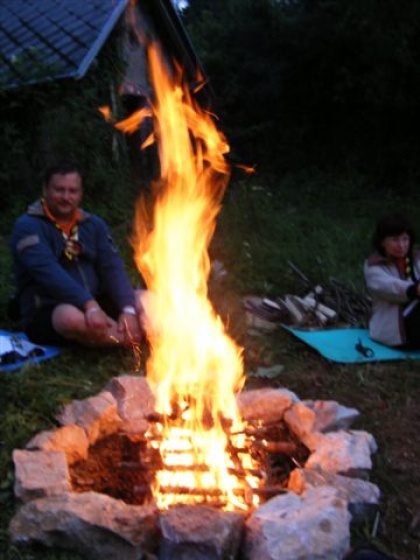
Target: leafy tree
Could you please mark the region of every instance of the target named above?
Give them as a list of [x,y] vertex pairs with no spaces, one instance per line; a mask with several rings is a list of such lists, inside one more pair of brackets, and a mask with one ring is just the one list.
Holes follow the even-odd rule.
[[131,210],[136,188],[129,171],[128,154],[125,145],[125,138],[103,119],[98,110],[101,105],[117,105],[117,111],[123,111],[116,95],[112,96],[112,91],[116,92],[124,65],[120,52],[119,27],[101,51],[97,64],[81,81],[65,80],[26,85],[18,89],[0,89],[0,117],[2,124],[0,131],[0,205],[8,210],[1,225],[2,231],[8,232],[15,218],[40,192],[40,177],[44,168],[57,158],[73,159],[79,162],[87,172],[86,191],[87,205],[94,204],[96,210],[112,222],[119,223],[127,213],[127,209]]
[[[279,68],[271,64],[274,50],[278,48],[278,8],[270,1],[235,0],[221,1],[195,0],[185,11],[185,22],[211,81],[215,94],[215,108],[222,121],[231,142],[240,149],[241,158],[251,156],[253,143],[264,134],[269,134],[272,127],[273,117],[267,112],[267,107],[274,108],[280,85],[280,77]],[[264,98],[264,104],[259,103]]]
[[338,164],[360,169],[376,176],[381,184],[406,183],[415,182],[420,175],[418,129],[420,124],[417,106],[420,90],[420,77],[416,65],[420,52],[420,4],[414,0],[406,0],[403,10],[398,0],[312,0],[290,1],[260,0],[256,2],[245,0],[210,1],[206,0],[192,0],[185,12],[185,22],[215,90],[215,106],[234,148],[249,160],[254,157],[261,162],[279,163],[282,169],[313,165],[332,167]]

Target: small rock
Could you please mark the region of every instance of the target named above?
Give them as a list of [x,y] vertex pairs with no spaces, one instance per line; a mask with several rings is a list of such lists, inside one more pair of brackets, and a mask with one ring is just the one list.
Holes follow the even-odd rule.
[[73,424],[53,430],[45,431],[38,434],[28,442],[26,448],[30,450],[35,449],[46,451],[64,451],[68,464],[72,464],[80,460],[84,460],[88,457],[89,442],[84,429],[78,426]]
[[25,502],[39,498],[59,494],[70,491],[71,487],[69,472],[65,455],[62,451],[51,452],[41,451],[29,451],[17,449],[13,451],[13,459],[15,467],[15,482],[14,491],[17,498]]
[[260,420],[266,423],[273,423],[282,419],[286,410],[290,408],[293,404],[299,400],[297,396],[292,392],[286,389],[276,389],[267,388],[250,391],[244,391],[238,395],[238,403],[241,415],[245,421]]
[[103,391],[97,395],[83,400],[76,400],[65,406],[62,413],[57,418],[62,425],[76,424],[85,430],[91,445],[95,443],[100,438],[116,432],[121,425],[122,421],[118,414],[117,405],[116,401],[109,391]]
[[21,544],[43,543],[45,546],[72,549],[84,554],[88,560],[137,560],[144,557],[144,553],[155,554],[158,544],[157,510],[149,506],[133,506],[99,493],[91,492],[79,494],[68,494],[35,500],[21,507],[10,523],[9,532],[13,542]]
[[302,438],[303,442],[312,452],[305,465],[306,468],[313,469],[320,469],[327,472],[346,473],[350,471],[369,470],[372,468],[371,454],[377,451],[377,445],[372,435],[364,431],[355,431],[357,430],[345,431],[342,430],[326,434],[314,433],[306,437]]
[[162,543],[160,555],[160,560],[186,559],[191,560],[231,560],[237,558],[237,552],[240,546],[245,517],[239,513],[222,511],[206,506],[190,506],[178,505],[161,514],[160,523],[162,534]]
[[310,489],[301,496],[291,493],[275,497],[259,508],[250,518],[247,522],[246,544],[244,552],[246,560],[335,560],[343,558],[350,545],[350,532],[349,528],[350,518],[346,501],[339,497],[337,492],[333,487],[325,486],[323,487]]

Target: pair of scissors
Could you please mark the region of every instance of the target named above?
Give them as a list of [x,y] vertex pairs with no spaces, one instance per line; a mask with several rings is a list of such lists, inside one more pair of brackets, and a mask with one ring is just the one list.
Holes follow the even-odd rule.
[[364,357],[371,358],[375,355],[373,349],[367,346],[364,346],[360,338],[359,337],[358,341],[355,346],[357,352],[361,353]]

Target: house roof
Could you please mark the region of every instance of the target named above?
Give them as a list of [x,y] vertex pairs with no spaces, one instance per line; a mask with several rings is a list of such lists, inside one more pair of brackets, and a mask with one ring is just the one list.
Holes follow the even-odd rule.
[[52,79],[65,78],[79,79],[84,76],[128,4],[130,0],[0,0],[0,85],[8,87]]
[[[11,88],[33,83],[38,83],[65,78],[78,80],[84,77],[112,31],[132,0],[0,0],[0,88]],[[140,20],[136,25],[144,26],[147,30],[154,30],[154,35],[165,47],[167,55],[176,59],[180,62],[188,78],[192,82],[196,79],[198,69],[205,84],[204,95],[212,93],[204,71],[191,43],[178,13],[171,0],[137,0],[136,5]]]

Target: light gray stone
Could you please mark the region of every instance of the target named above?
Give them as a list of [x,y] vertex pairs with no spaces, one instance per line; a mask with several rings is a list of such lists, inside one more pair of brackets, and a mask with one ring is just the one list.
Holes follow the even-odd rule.
[[242,418],[246,421],[259,420],[265,423],[273,423],[282,420],[285,413],[293,404],[299,400],[297,396],[292,392],[286,389],[277,389],[265,388],[251,391],[245,391],[238,394],[237,401]]
[[327,472],[344,473],[354,470],[370,470],[372,467],[371,454],[377,452],[377,445],[372,435],[364,431],[355,431],[357,430],[345,431],[341,431],[324,434],[317,433],[311,434],[303,438],[303,442],[312,452],[307,461],[305,467],[311,469],[320,469]]
[[132,375],[123,375],[114,378],[106,385],[105,390],[110,392],[114,397],[117,403],[118,411],[119,415],[122,419],[121,430],[126,433],[141,434],[145,433],[149,427],[149,423],[145,418],[154,411],[155,402],[155,398],[147,381],[146,378]]
[[316,401],[308,400],[304,403],[315,412],[315,421],[314,430],[323,433],[345,429],[349,429],[352,424],[360,415],[360,413],[357,409],[344,406],[335,401],[316,400]]
[[302,439],[309,434],[316,432],[320,432],[325,433],[334,430],[348,429],[354,421],[360,415],[356,409],[343,406],[334,401],[313,401],[307,400],[296,403],[290,409],[285,412],[284,420],[288,426],[298,438]]
[[368,481],[350,477],[322,471],[310,469],[295,469],[290,475],[288,483],[288,489],[297,493],[301,494],[312,488],[323,486],[333,486],[337,491],[339,496],[348,502],[349,510],[352,515],[352,524],[358,524],[371,522],[379,504],[381,494],[378,486]]
[[311,489],[301,496],[293,493],[277,496],[259,508],[249,519],[246,524],[247,528],[244,556],[245,560],[338,560],[342,558],[350,546],[350,532],[349,528],[350,518],[346,501],[339,497],[337,492],[333,487],[325,486],[324,487]]
[[226,512],[205,506],[184,506],[180,505],[171,508],[161,514],[160,521],[162,537],[160,560],[235,560],[240,546],[245,519],[244,514],[232,512]]
[[53,430],[45,431],[38,434],[27,443],[26,448],[30,450],[36,449],[46,451],[62,451],[66,454],[67,463],[70,465],[78,461],[86,459],[88,455],[89,443],[86,433],[84,429],[74,424],[72,424]]
[[284,420],[291,431],[301,440],[309,434],[313,433],[316,419],[315,412],[302,401],[293,404],[289,409],[285,411]]
[[13,458],[15,469],[15,475],[14,492],[16,497],[22,501],[26,502],[37,498],[50,496],[69,491],[71,488],[69,472],[65,454],[61,451],[54,452],[38,451],[30,451],[17,449],[13,451]]
[[68,494],[35,500],[21,507],[10,523],[9,530],[12,542],[23,544],[41,543],[50,547],[70,548],[84,554],[88,560],[139,560],[143,558],[146,551],[152,553],[157,550],[158,542],[157,510],[151,507],[133,506],[101,494],[91,492],[82,494]]
[[57,418],[61,425],[75,424],[83,428],[86,432],[90,445],[94,444],[97,440],[108,435],[116,432],[122,424],[122,420],[118,414],[117,403],[112,394],[108,391],[103,391],[97,395],[83,400],[76,400],[68,404],[64,407],[63,411]]

